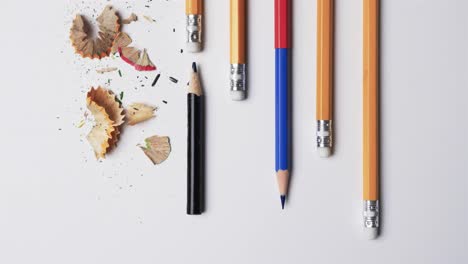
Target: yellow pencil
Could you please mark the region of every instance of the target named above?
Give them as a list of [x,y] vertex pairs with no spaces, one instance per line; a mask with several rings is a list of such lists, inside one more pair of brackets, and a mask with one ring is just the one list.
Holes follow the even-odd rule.
[[317,73],[316,96],[316,108],[317,130],[317,148],[320,157],[327,157],[331,155],[332,142],[332,119],[333,97],[332,93],[333,89],[333,49],[334,41],[333,22],[334,18],[333,11],[333,0],[317,0]]
[[379,25],[379,0],[364,0],[363,11],[364,16],[363,23],[363,194],[364,206],[363,210],[364,226],[366,233],[370,239],[374,239],[378,236],[380,207],[379,202],[379,104]]
[[187,15],[186,26],[187,38],[186,42],[187,44],[187,50],[190,52],[200,52],[202,49],[202,25],[203,5],[202,0],[186,0],[186,17]]
[[231,39],[230,48],[230,61],[231,65],[230,70],[230,76],[231,98],[236,101],[244,100],[246,97],[246,0],[230,0],[230,29]]

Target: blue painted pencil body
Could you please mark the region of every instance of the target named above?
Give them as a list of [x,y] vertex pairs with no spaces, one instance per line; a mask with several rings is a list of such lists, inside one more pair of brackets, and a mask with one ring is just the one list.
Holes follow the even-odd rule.
[[289,77],[288,66],[289,62],[288,55],[288,48],[277,48],[275,51],[275,59],[276,63],[275,70],[276,74],[275,77],[275,103],[276,129],[275,127],[276,135],[276,171],[281,170],[289,170],[289,118],[288,114],[289,110],[288,86],[289,82],[288,77]]

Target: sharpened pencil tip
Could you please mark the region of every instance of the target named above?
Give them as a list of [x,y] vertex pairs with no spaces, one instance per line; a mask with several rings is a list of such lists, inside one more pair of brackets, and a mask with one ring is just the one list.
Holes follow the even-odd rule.
[[282,208],[284,210],[285,205],[286,197],[285,195],[282,195],[280,196]]
[[197,73],[197,67],[196,62],[193,62],[192,64],[192,68],[195,73]]

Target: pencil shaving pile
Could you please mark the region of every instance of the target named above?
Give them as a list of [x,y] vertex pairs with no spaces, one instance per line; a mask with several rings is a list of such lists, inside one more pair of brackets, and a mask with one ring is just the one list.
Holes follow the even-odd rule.
[[110,150],[116,147],[123,124],[127,121],[127,123],[132,126],[143,122],[155,117],[154,111],[155,112],[157,108],[141,103],[134,103],[128,108],[126,115],[115,94],[111,91],[101,87],[93,88],[87,93],[87,107],[94,117],[94,125],[87,137],[87,139],[93,149],[97,159],[103,159]]
[[[130,46],[134,40],[126,33],[121,31],[123,25],[129,24],[138,20],[137,15],[133,13],[126,19],[120,20],[116,10],[107,5],[96,20],[98,24],[98,34],[96,38],[91,37],[91,30],[90,25],[83,16],[79,14],[74,18],[70,31],[70,40],[75,52],[84,58],[95,59],[101,59],[118,52],[122,60],[133,66],[138,71],[152,71],[157,69],[150,59],[146,49],[140,50]],[[124,110],[121,100],[123,96],[123,91],[119,99],[111,90],[100,87],[89,89],[86,98],[87,107],[94,119],[93,127],[86,137],[94,152],[97,159],[104,159],[109,152],[117,147],[121,132],[125,124],[132,126],[154,118],[157,108],[143,103],[133,103]],[[167,159],[171,151],[170,141],[168,137],[153,136],[145,140],[146,145],[141,148],[153,164],[159,164]],[[122,77],[117,67],[105,67],[95,70],[100,74],[117,71]],[[77,127],[81,128],[86,121],[84,119]]]
[[104,10],[96,20],[99,28],[98,37],[94,40],[90,35],[90,28],[89,24],[83,16],[78,14],[73,21],[70,31],[70,39],[76,53],[80,55],[84,58],[101,59],[110,55],[118,52],[123,60],[134,67],[138,71],[153,71],[157,69],[150,59],[146,49],[141,51],[133,47],[128,47],[133,41],[128,34],[120,31],[122,25],[131,23],[138,20],[137,14],[132,13],[130,17],[119,22],[119,18],[115,9],[110,6],[106,6]]

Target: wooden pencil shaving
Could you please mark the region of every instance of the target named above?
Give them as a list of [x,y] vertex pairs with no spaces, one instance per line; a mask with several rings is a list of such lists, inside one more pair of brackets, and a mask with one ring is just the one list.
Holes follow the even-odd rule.
[[137,49],[133,47],[124,47],[122,48],[118,48],[120,56],[124,61],[133,66],[135,66],[135,65],[139,59],[140,55],[141,52]]
[[70,39],[76,53],[81,55],[83,58],[100,59],[109,56],[114,41],[120,29],[119,18],[115,10],[110,6],[106,6],[102,13],[97,19],[99,31],[97,38],[91,38],[89,24],[82,15],[77,15],[73,21],[70,33]]
[[96,158],[100,159],[104,158],[107,151],[109,147],[109,139],[111,138],[114,131],[113,121],[109,117],[104,108],[98,105],[94,102],[90,101],[87,106],[94,118],[95,123],[92,129],[88,135],[87,134],[87,139],[94,151]]
[[137,62],[135,66],[135,69],[139,71],[152,71],[156,70],[156,69],[155,65],[151,62],[147,53],[146,49],[144,49],[142,54]]
[[116,95],[111,91],[101,87],[93,88],[88,92],[87,96],[87,100],[96,102],[99,105],[105,108],[106,111],[110,117],[114,122],[116,126],[121,126],[124,122],[125,117],[123,113],[124,109],[120,105],[120,104],[116,99]]
[[[115,95],[112,91],[99,87],[97,88],[92,88],[87,94],[87,105],[95,119],[95,124],[91,132],[87,138],[93,148],[98,159],[104,158],[106,153],[111,149],[115,147],[119,139],[122,124],[124,123],[125,116],[123,113],[123,109],[117,100]],[[95,115],[105,115],[110,122],[104,124],[97,119]],[[100,112],[91,111],[90,107],[98,108]],[[102,130],[105,130],[105,134]]]
[[134,13],[133,13],[127,18],[122,20],[122,24],[129,24],[133,22],[136,22],[138,19],[137,15]]
[[110,118],[114,123],[115,130],[113,132],[109,141],[109,148],[114,148],[119,139],[120,135],[121,127],[124,122],[125,115],[123,114],[124,110],[119,102],[116,98],[116,95],[112,91],[99,87],[96,89],[92,89],[88,92],[88,96],[89,100],[96,102],[98,105],[103,106]]
[[114,54],[118,52],[119,50],[119,48],[121,48],[129,46],[132,42],[132,40],[129,35],[123,32],[120,32],[116,37],[114,41],[113,45],[111,49],[111,53]]
[[105,73],[117,71],[118,69],[114,67],[109,67],[107,68],[97,69],[96,72],[100,74],[104,74]]
[[156,22],[154,19],[146,15],[142,16],[149,22],[154,23],[152,22]]
[[140,103],[132,103],[126,110],[126,119],[128,124],[132,126],[137,124],[148,120],[154,117],[156,117],[155,116],[154,112],[158,109],[155,107]]
[[153,163],[155,165],[161,164],[163,162],[169,157],[171,150],[170,140],[169,137],[165,137],[157,136],[158,135],[147,138],[145,141],[146,145],[144,146],[145,147],[141,146],[140,147],[144,152],[146,155]]
[[131,65],[138,71],[152,71],[156,70],[156,66],[152,63],[146,50],[144,48],[143,52],[133,47],[122,47],[124,48],[119,48],[120,57],[126,62]]

